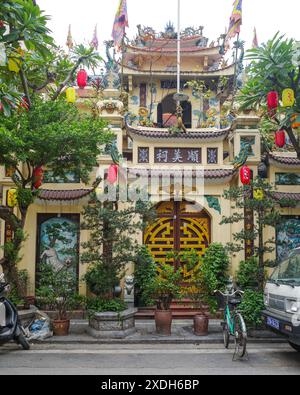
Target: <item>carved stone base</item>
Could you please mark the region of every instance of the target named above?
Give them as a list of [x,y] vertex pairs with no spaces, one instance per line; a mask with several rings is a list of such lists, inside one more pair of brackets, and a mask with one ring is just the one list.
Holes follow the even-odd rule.
[[119,313],[95,313],[93,317],[90,318],[89,323],[88,333],[92,336],[96,338],[107,339],[122,339],[136,332],[135,325],[135,315],[138,309],[129,309]]

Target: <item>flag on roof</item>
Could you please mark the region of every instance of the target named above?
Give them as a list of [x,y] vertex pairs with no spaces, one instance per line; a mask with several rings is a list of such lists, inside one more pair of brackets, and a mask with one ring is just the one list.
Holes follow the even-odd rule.
[[258,48],[259,46],[259,44],[257,34],[256,28],[254,28],[254,36],[252,46],[254,48]]
[[97,24],[95,27],[93,38],[91,42],[91,47],[92,47],[96,50],[98,50],[99,44],[97,30]]
[[227,35],[227,39],[229,39],[233,38],[238,34],[240,33],[240,29],[242,24],[242,0],[235,0],[233,5],[234,5],[233,11],[230,18],[230,22],[228,31]]
[[67,40],[66,44],[70,51],[74,46],[71,30],[71,25],[69,25],[68,36],[67,35]]
[[115,47],[119,50],[120,50],[125,35],[125,31],[126,27],[129,27],[128,19],[127,6],[127,0],[120,0],[120,2],[116,15],[113,28],[112,36],[114,41]]

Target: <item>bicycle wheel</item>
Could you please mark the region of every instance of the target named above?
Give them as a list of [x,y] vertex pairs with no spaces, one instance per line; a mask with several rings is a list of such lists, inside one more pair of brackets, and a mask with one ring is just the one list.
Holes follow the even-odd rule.
[[224,345],[227,350],[229,348],[230,340],[230,335],[228,325],[225,321],[223,324],[223,333]]
[[235,353],[238,357],[242,358],[246,355],[247,347],[247,331],[245,322],[241,314],[237,313],[234,320],[235,324]]

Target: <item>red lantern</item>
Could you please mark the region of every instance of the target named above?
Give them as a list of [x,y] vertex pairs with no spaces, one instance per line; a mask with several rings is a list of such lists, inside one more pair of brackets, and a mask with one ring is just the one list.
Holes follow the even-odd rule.
[[276,132],[275,137],[275,143],[277,147],[282,148],[284,147],[286,143],[286,139],[285,132],[284,130],[280,130]]
[[108,172],[107,180],[110,184],[114,184],[117,181],[118,177],[118,169],[119,171],[118,165],[117,165],[114,164],[109,167]]
[[279,98],[278,92],[274,91],[272,91],[268,93],[267,100],[269,115],[271,116],[275,116],[276,113],[278,108]]
[[33,180],[34,184],[33,185],[35,189],[39,189],[42,185],[44,176],[44,171],[42,167],[38,167],[34,169],[33,174]]
[[87,85],[88,74],[87,73],[84,69],[82,69],[78,72],[77,77],[77,83],[80,89],[84,89]]
[[243,166],[240,170],[240,178],[243,185],[249,185],[251,182],[251,171],[249,167],[247,166]]

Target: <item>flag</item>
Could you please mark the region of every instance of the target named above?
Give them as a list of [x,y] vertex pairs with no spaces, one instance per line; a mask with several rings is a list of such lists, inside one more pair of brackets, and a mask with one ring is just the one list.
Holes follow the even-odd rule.
[[230,22],[228,31],[227,35],[227,39],[229,39],[233,38],[238,34],[240,33],[240,29],[242,24],[242,0],[235,0],[234,3],[234,8],[232,14],[230,18]]
[[125,31],[126,27],[129,27],[128,19],[127,6],[127,0],[120,0],[120,2],[116,15],[113,28],[112,36],[114,41],[115,47],[119,50],[120,50],[125,35]]
[[257,34],[256,28],[254,28],[254,36],[252,46],[254,48],[258,48],[259,46],[259,44]]
[[74,46],[71,30],[71,25],[69,25],[69,29],[68,33],[67,40],[66,44],[70,51]]
[[92,47],[96,50],[98,50],[99,44],[97,32],[97,24],[95,27],[94,34],[93,38],[91,42],[91,47]]

